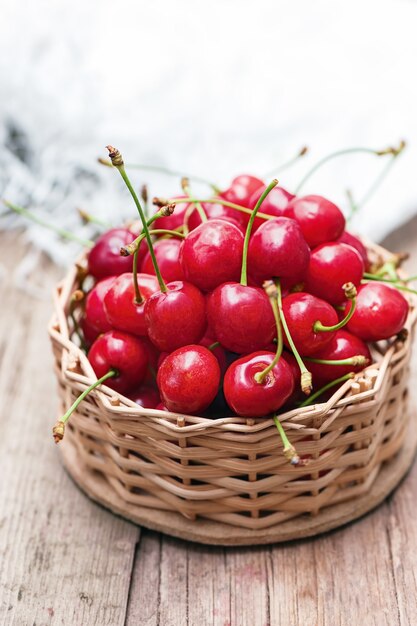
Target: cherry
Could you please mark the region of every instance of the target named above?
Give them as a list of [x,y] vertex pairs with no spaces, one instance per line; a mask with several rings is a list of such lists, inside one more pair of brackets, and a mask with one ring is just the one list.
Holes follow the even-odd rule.
[[222,283],[239,279],[240,274],[244,240],[243,234],[237,226],[222,220],[216,219],[203,223],[195,229],[183,240],[180,251],[180,261],[184,272],[185,278],[204,291],[210,291]]
[[183,281],[175,281],[167,284],[164,291],[159,291],[151,295],[145,303],[145,317],[149,338],[160,351],[170,352],[184,345],[196,343],[203,337],[206,327],[206,308],[205,299],[200,290],[189,282]]
[[143,408],[147,408],[154,409],[160,404],[161,400],[158,391],[154,386],[150,385],[143,385],[135,390],[129,393],[127,397]]
[[239,175],[233,179],[230,187],[221,193],[219,196],[230,202],[249,207],[250,198],[257,189],[265,187],[263,181],[256,177],[249,175]]
[[319,297],[328,301],[333,304],[342,304],[345,300],[343,285],[350,282],[354,285],[358,287],[363,276],[364,268],[364,263],[358,251],[347,244],[332,242],[334,243],[323,244],[312,251],[306,279],[306,290]]
[[273,353],[266,351],[259,351],[243,357],[231,364],[225,374],[223,387],[226,400],[231,409],[240,416],[247,417],[262,417],[277,410],[286,402],[293,392],[294,386],[294,378],[290,367],[284,359],[280,358],[269,373],[259,383],[256,379],[256,375],[264,371],[266,367],[272,363],[275,357]]
[[91,343],[95,340],[98,335],[109,330],[111,330],[112,326],[107,317],[104,306],[104,299],[108,291],[117,277],[111,276],[100,281],[91,289],[86,298],[84,318],[82,322],[83,331],[87,341]]
[[[315,322],[320,321],[323,325],[332,326],[338,323],[338,316],[334,308],[327,302],[308,293],[300,292],[287,295],[283,298],[282,303],[283,310],[288,327],[296,348],[301,355],[306,356],[313,354],[330,342],[334,335],[334,332],[321,332],[315,329]],[[284,342],[288,348],[290,345],[287,337],[284,333]]]
[[[268,214],[277,217],[285,215],[285,210],[290,202],[295,196],[283,188],[276,186],[267,196],[262,205],[262,213]],[[262,188],[258,188],[252,195],[249,201],[249,208],[253,208],[260,197],[262,192]],[[256,218],[253,227],[253,231],[257,230],[264,222],[264,219]]]
[[[119,275],[126,272],[132,271],[132,257],[124,257],[120,255],[120,248],[134,241],[136,237],[128,228],[112,228],[99,237],[90,251],[88,257],[88,272],[95,278],[99,280],[110,276]],[[140,259],[145,255],[146,250],[143,246]]]
[[309,265],[310,251],[299,226],[296,221],[285,217],[280,217],[263,223],[252,236],[249,243],[248,256],[248,265],[250,273],[256,280],[266,279],[272,276],[286,278],[296,282],[303,279]]
[[252,287],[232,282],[228,282],[218,286],[207,298],[207,316],[210,334],[227,349],[238,354],[242,354],[262,349],[272,341],[276,332],[274,316],[268,298],[263,290],[257,287]]
[[337,240],[337,242],[342,243],[348,244],[357,250],[361,256],[364,263],[365,271],[369,271],[371,264],[369,260],[367,250],[366,248],[359,238],[347,231],[344,231],[341,236]]
[[[367,345],[358,337],[343,329],[337,331],[332,337],[329,343],[314,354],[314,358],[309,361],[309,368],[313,376],[314,388],[320,387],[328,382],[340,377],[344,376],[350,372],[358,372],[362,370],[364,366],[372,362],[371,354]],[[362,356],[367,362],[356,365],[351,363],[344,364],[332,364],[320,363],[315,360],[337,361],[348,360],[356,356]]]
[[151,295],[159,290],[159,285],[156,277],[148,274],[138,274],[138,280],[143,301],[137,304],[135,297],[135,290],[132,273],[124,273],[116,278],[108,290],[104,298],[104,307],[107,318],[112,327],[119,330],[142,336],[147,336],[147,329],[145,321],[144,310],[145,302]]
[[[179,253],[182,241],[176,238],[158,239],[154,244],[155,255],[163,278],[167,282],[185,279],[182,267],[179,261]],[[155,274],[151,256],[148,250],[141,266],[141,271],[148,274]]]
[[115,370],[117,374],[106,383],[109,387],[121,393],[126,393],[141,384],[145,377],[147,369],[148,361],[147,353],[140,339],[130,334],[116,330],[112,330],[100,335],[93,344],[88,354],[88,358],[92,366],[97,377],[101,377],[106,374],[109,370]]
[[[370,282],[359,287],[356,303],[356,308],[347,326],[348,331],[365,341],[377,341],[390,338],[403,328],[407,318],[409,307],[407,300],[396,288],[381,282]],[[349,303],[346,307],[346,312],[350,307]]]
[[165,358],[158,371],[157,381],[163,404],[171,411],[189,414],[194,414],[205,410],[215,398],[219,387],[220,379],[220,368],[217,360],[207,348],[197,345],[188,345],[177,349]]
[[299,223],[305,239],[312,249],[321,244],[338,239],[342,235],[345,225],[345,219],[343,213],[335,204],[321,196],[315,195],[308,195],[303,197],[296,197],[291,200],[285,212],[286,215],[294,219]]
[[224,374],[227,368],[228,364],[227,357],[225,349],[206,333],[198,344],[208,348],[216,358],[218,361],[222,376]]

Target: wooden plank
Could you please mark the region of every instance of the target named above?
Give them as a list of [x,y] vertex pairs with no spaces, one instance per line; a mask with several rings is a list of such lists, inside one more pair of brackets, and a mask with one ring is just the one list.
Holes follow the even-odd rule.
[[50,291],[57,274],[46,261],[34,269],[44,290],[45,300],[34,300],[13,287],[12,269],[20,258],[15,249],[15,235],[2,235],[0,240],[1,260],[6,267],[0,282],[1,321],[0,332],[0,394],[1,402],[0,435],[1,478],[0,485],[0,623],[20,626],[24,625],[63,624],[67,626],[96,625],[120,625],[124,623],[135,546],[139,536],[138,528],[112,515],[89,501],[70,480],[62,468],[50,433],[56,414],[57,399],[52,371],[52,362],[46,332],[46,324],[51,312]]

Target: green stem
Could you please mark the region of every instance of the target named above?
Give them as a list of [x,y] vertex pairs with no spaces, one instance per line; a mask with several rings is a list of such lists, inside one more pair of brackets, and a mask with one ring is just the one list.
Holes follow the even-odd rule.
[[365,279],[384,282],[391,283],[407,283],[412,282],[417,280],[417,276],[413,276],[406,278],[383,278],[377,274],[373,274],[365,272],[363,276]]
[[74,241],[80,244],[85,247],[93,247],[95,242],[81,238],[80,238],[71,232],[56,226],[50,223],[35,215],[30,211],[24,208],[14,204],[8,201],[3,199],[3,203],[10,209],[17,213],[38,224],[56,233],[60,236],[65,239]]
[[154,269],[160,288],[161,292],[165,293],[167,292],[167,288],[163,279],[156,259],[151,237],[147,223],[146,217],[136,193],[132,185],[126,172],[120,152],[109,146],[108,147],[109,153],[113,164],[118,170],[128,189],[136,205],[143,227],[143,231],[147,241],[152,262]]
[[354,373],[349,373],[345,375],[330,382],[325,385],[320,389],[314,393],[308,398],[298,405],[301,408],[310,405],[315,401],[317,397],[324,393],[333,387],[350,379],[354,378]]
[[[231,208],[248,215],[252,215],[252,210],[246,207],[230,202],[219,197],[215,197],[207,199],[204,199],[192,197],[190,198],[175,198],[166,201],[171,202],[176,204],[181,203],[198,202],[214,204],[220,204],[227,207]],[[270,215],[260,212],[256,213],[258,218],[266,220],[271,220],[276,218],[276,216]]]
[[219,346],[220,346],[220,342],[216,341],[209,345],[207,349],[211,351],[212,351]]
[[[184,173],[179,171],[173,170],[162,166],[158,166],[145,164],[127,164],[127,166],[133,169],[138,169],[146,171],[152,171],[161,173],[166,175],[171,176],[182,178],[184,177]],[[220,189],[218,186],[204,178],[196,176],[187,175],[187,178],[196,182],[204,184],[212,188],[215,193],[219,193]],[[107,166],[112,166],[111,161],[99,158],[98,161],[100,163]]]
[[356,204],[356,210],[361,208],[368,202],[378,189],[381,185],[388,174],[392,168],[397,158],[402,152],[406,144],[400,144],[400,148],[396,151],[392,153],[391,159],[387,162],[382,170],[371,185],[362,198],[361,201]]
[[110,369],[107,373],[100,378],[84,390],[62,417],[58,420],[53,429],[53,434],[56,444],[63,438],[65,429],[65,425],[68,420],[73,413],[90,392],[100,385],[108,379],[117,375],[118,373],[115,369]]
[[387,283],[399,290],[402,291],[409,293],[417,294],[417,290],[415,290],[399,283],[398,281],[377,277],[372,279],[366,278],[367,279],[361,281],[361,284],[367,284],[367,283],[376,281],[381,282]]
[[[202,222],[203,223],[208,221],[208,219],[203,207],[200,201],[196,200],[197,201],[192,201],[199,215]],[[189,185],[189,182],[187,178],[183,177],[182,182],[182,188],[184,192],[188,198],[191,198],[193,194],[191,193]]]
[[84,210],[80,208],[77,209],[79,215],[83,222],[88,223],[93,223],[106,228],[111,228],[111,225],[100,218],[91,214]]
[[294,446],[290,442],[281,423],[276,415],[274,415],[273,419],[279,434],[283,445],[283,451],[284,455],[289,462],[293,465],[299,465],[301,461],[298,455]]
[[317,162],[304,176],[297,186],[294,193],[297,195],[301,189],[310,178],[324,165],[331,160],[338,157],[348,155],[348,154],[359,153],[374,154],[372,155],[378,156],[379,152],[373,149],[360,147],[351,148],[339,150],[326,156]]
[[241,276],[240,283],[245,286],[247,285],[247,259],[249,242],[252,229],[254,221],[260,207],[267,196],[274,187],[278,184],[278,180],[274,179],[265,189],[258,200],[254,208],[251,213],[250,219],[248,223],[245,236],[244,243],[242,258]]
[[335,366],[341,366],[350,365],[354,367],[364,366],[364,367],[368,364],[369,360],[365,356],[361,355],[355,355],[349,358],[337,360],[327,359],[322,359],[311,357],[305,357],[307,361],[318,364],[330,365]]
[[312,386],[312,376],[311,374],[305,365],[295,345],[289,330],[282,307],[282,296],[280,280],[276,279],[276,284],[278,291],[278,307],[280,318],[284,331],[300,370],[301,374],[301,390],[307,395],[311,394]]
[[257,383],[262,384],[264,380],[267,376],[272,370],[279,361],[282,353],[283,347],[283,343],[282,328],[280,320],[279,315],[277,300],[277,296],[271,297],[270,295],[269,299],[272,307],[276,325],[277,333],[277,347],[275,356],[272,362],[262,371],[255,374],[254,378]]
[[341,321],[336,324],[332,326],[327,326],[323,325],[320,321],[316,321],[313,325],[314,332],[334,332],[344,327],[349,321],[353,315],[356,307],[356,303],[357,291],[355,287],[352,283],[348,283],[343,286],[345,293],[346,298],[350,300],[351,304],[350,308],[347,314]]
[[[126,245],[121,248],[121,252],[122,256],[128,256],[135,253],[139,248],[142,242],[146,238],[146,234],[142,232],[134,241]],[[161,229],[154,229],[149,231],[150,235],[169,235],[173,237],[185,238],[185,235],[175,230]]]
[[278,174],[292,166],[295,163],[301,158],[308,152],[308,147],[304,145],[297,153],[297,154],[277,167],[276,167],[262,176],[267,179],[274,175]]
[[133,257],[133,280],[135,295],[135,304],[140,305],[144,303],[144,299],[140,291],[138,280],[138,258],[139,246],[135,251]]

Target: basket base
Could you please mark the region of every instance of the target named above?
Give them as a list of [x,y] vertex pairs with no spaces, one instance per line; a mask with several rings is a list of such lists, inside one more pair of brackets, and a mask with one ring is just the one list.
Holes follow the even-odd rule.
[[192,522],[177,513],[142,507],[138,513],[138,507],[127,504],[113,491],[109,490],[109,485],[100,473],[90,470],[83,465],[78,457],[76,447],[68,437],[60,447],[64,466],[75,483],[92,499],[119,515],[144,527],[176,537],[197,543],[226,546],[270,544],[314,536],[338,527],[359,518],[379,505],[399,483],[411,467],[416,453],[417,441],[416,415],[413,413],[403,447],[390,461],[384,463],[372,487],[371,492],[360,497],[325,508],[316,516],[307,515],[298,517],[265,529],[257,530],[246,529],[215,521],[200,519]]

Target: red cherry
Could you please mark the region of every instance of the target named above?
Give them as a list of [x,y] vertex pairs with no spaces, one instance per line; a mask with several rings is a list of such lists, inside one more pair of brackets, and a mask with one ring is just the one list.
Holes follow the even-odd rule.
[[[390,338],[397,333],[403,328],[407,318],[409,307],[407,300],[404,297],[396,288],[381,282],[370,282],[359,287],[356,302],[356,308],[351,319],[346,326],[348,330],[365,341],[377,341]],[[350,304],[347,303],[346,310],[350,309]]]
[[[208,220],[218,219],[232,223],[242,229],[244,228],[246,215],[243,213],[219,203],[202,203],[203,208],[207,216]],[[188,221],[189,231],[193,230],[202,223],[201,218],[197,210],[192,212]]]
[[157,408],[161,401],[160,396],[158,390],[154,386],[148,385],[142,385],[137,389],[133,391],[128,394],[129,399],[130,399],[140,406],[144,408],[148,408],[153,409]]
[[158,371],[157,381],[163,403],[171,411],[189,414],[196,414],[202,412],[209,406],[216,396],[220,381],[220,368],[217,360],[207,348],[197,345],[187,345],[176,350],[166,357]]
[[293,218],[299,223],[305,239],[311,248],[313,248],[321,244],[338,239],[342,235],[345,225],[345,219],[343,213],[335,204],[321,196],[315,195],[309,195],[302,197],[297,197],[291,200],[286,211],[286,215]]
[[168,291],[164,292],[159,291],[150,296],[145,305],[145,316],[149,338],[160,351],[170,352],[182,346],[198,342],[204,334],[206,327],[206,310],[205,299],[200,290],[189,282],[181,281],[174,281],[166,285]]
[[[113,228],[100,236],[97,240],[94,246],[90,251],[88,257],[88,269],[90,274],[98,280],[115,275],[119,275],[125,272],[132,271],[133,256],[120,256],[120,248],[134,241],[136,235],[126,228]],[[140,263],[146,251],[146,247],[141,245],[138,260]]]
[[207,316],[210,335],[215,337],[224,347],[233,352],[242,354],[262,349],[272,341],[276,333],[276,324],[271,305],[267,296],[261,288],[245,286],[238,283],[228,282],[218,286],[207,298]]
[[232,363],[225,374],[223,387],[226,400],[231,409],[239,415],[246,417],[261,417],[269,414],[279,409],[290,397],[294,388],[294,381],[292,372],[290,367],[284,359],[280,358],[278,362],[266,376],[262,382],[257,382],[254,375],[261,372],[274,360],[275,354],[265,351],[259,351],[243,357]]
[[169,412],[169,410],[161,401],[155,408],[158,410],[162,411]]
[[[330,342],[320,350],[314,354],[314,359],[339,360],[350,358],[357,355],[363,355],[371,364],[372,360],[368,346],[359,338],[343,329],[334,333]],[[314,388],[318,388],[335,379],[343,376],[351,372],[360,372],[365,366],[319,364],[310,361],[308,365],[313,377]]]
[[367,250],[363,243],[361,242],[359,238],[347,231],[344,231],[340,237],[337,240],[338,243],[343,243],[347,244],[351,246],[357,250],[361,256],[364,263],[365,271],[369,271],[371,265],[368,256]]
[[[169,216],[163,216],[159,218],[152,224],[152,228],[157,229],[163,229],[174,230],[183,225],[185,214],[191,204],[183,202],[185,203],[177,203],[173,214]],[[188,196],[182,195],[176,197],[180,198],[185,198]]]
[[[333,307],[325,301],[314,296],[308,293],[299,292],[290,294],[283,298],[282,305],[284,314],[291,336],[298,351],[303,356],[308,356],[313,354],[322,348],[331,341],[335,333],[331,331],[322,331],[316,332],[314,329],[315,322],[319,321],[325,326],[332,326],[338,323],[338,317],[337,313]],[[284,341],[288,348],[290,346],[288,340],[284,332]]]
[[104,299],[108,291],[117,277],[111,276],[98,282],[87,295],[85,307],[85,314],[82,326],[86,340],[91,343],[96,339],[98,335],[111,329],[112,327],[107,317],[104,306]]
[[125,393],[141,384],[145,377],[148,363],[147,353],[140,339],[130,334],[115,330],[107,332],[99,337],[93,344],[88,354],[88,358],[92,366],[97,377],[99,378],[106,374],[110,369],[114,369],[118,372],[117,376],[111,378],[106,381],[107,386],[121,393]]
[[241,270],[244,236],[239,228],[230,223],[218,219],[205,222],[192,231],[182,242],[180,253],[180,260],[186,279],[204,291],[210,291],[222,283],[239,279]]
[[326,300],[333,304],[341,304],[346,300],[343,288],[344,284],[350,282],[358,286],[363,276],[364,268],[363,260],[357,250],[346,244],[340,243],[328,243],[320,246],[311,252],[310,261],[306,279],[306,290],[317,296]]
[[265,221],[251,237],[248,252],[248,271],[256,280],[267,279],[272,276],[288,278],[297,281],[302,279],[307,271],[310,255],[310,250],[296,221],[285,217],[279,217],[273,220]]
[[138,281],[141,294],[144,300],[142,304],[135,303],[135,291],[132,273],[124,273],[115,279],[105,295],[104,302],[105,312],[110,323],[113,328],[137,335],[143,336],[147,336],[147,331],[144,314],[144,310],[145,302],[151,295],[159,290],[159,285],[156,277],[148,274],[138,274]]
[[[212,354],[215,356],[219,364],[222,376],[226,370],[228,365],[226,351],[221,345],[217,345],[217,346],[211,349]],[[217,341],[206,334],[201,340],[198,344],[207,348]]]
[[258,178],[250,175],[239,175],[233,179],[229,188],[219,195],[230,202],[243,206],[249,207],[249,202],[252,195],[257,189],[265,187],[264,182]]
[[[278,186],[271,190],[263,202],[260,211],[266,214],[278,217],[285,215],[285,210],[290,202],[295,196],[283,188]],[[249,208],[253,209],[263,192],[263,188],[258,188],[252,195],[249,201]],[[263,224],[265,220],[261,218],[255,218],[252,232],[254,232]],[[250,216],[247,214],[247,222]]]
[[[179,253],[182,241],[176,238],[168,238],[166,239],[158,239],[153,245],[157,262],[164,280],[168,282],[184,279],[184,274],[179,259]],[[148,250],[141,266],[141,271],[148,274],[155,274],[155,272],[150,254]]]

